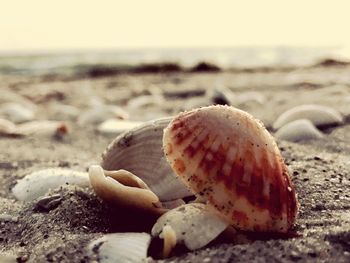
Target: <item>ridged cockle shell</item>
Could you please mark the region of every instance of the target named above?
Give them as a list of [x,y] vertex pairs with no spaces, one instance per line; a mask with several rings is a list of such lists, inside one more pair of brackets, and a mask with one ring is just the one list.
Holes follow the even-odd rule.
[[191,190],[201,196],[205,197],[209,205],[213,207],[235,227],[243,230],[256,231],[287,232],[295,222],[298,208],[297,197],[286,166],[275,142],[272,137],[260,122],[247,113],[232,107],[224,106],[210,106],[182,113],[173,119],[164,132],[163,145],[166,156],[172,167],[178,175]]

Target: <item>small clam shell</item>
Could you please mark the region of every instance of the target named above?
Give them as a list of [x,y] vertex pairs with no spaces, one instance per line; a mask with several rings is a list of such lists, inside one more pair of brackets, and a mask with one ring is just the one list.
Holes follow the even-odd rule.
[[56,168],[50,168],[48,169],[40,170],[27,175],[23,178],[19,180],[12,190],[12,192],[16,198],[21,201],[30,201],[34,200],[39,197],[44,195],[51,189],[55,189],[64,185],[76,185],[82,187],[89,187],[90,185],[89,181],[88,174],[84,172],[80,172],[72,170]]
[[187,185],[196,193],[206,198],[209,204],[226,218],[234,227],[245,230],[286,232],[294,225],[298,208],[295,190],[289,177],[287,168],[273,138],[259,121],[255,120],[252,116],[245,112],[228,106],[210,106],[182,113],[173,119],[173,120],[165,130],[163,140],[165,154],[172,167],[183,181]]
[[343,118],[340,113],[332,108],[326,106],[318,105],[314,105],[302,105],[292,108],[281,114],[273,124],[273,128],[276,130],[288,123],[298,119],[307,119],[311,121],[314,125],[318,127],[341,124],[343,122]]
[[306,119],[299,119],[301,120],[296,120],[289,123],[283,126],[275,133],[275,137],[279,139],[284,140],[295,142],[309,140],[319,139],[323,137],[323,134],[314,126],[312,122]]
[[176,239],[178,243],[183,243],[191,250],[202,248],[217,237],[222,232],[228,227],[228,223],[217,215],[216,213],[204,204],[196,203],[190,203],[171,210],[160,217],[152,229],[152,236],[159,236],[164,239],[164,230],[166,226],[170,226],[175,233]]
[[192,195],[184,185],[178,180],[165,158],[162,146],[163,129],[167,126],[172,118],[164,118],[155,121],[147,122],[142,125],[137,127],[118,136],[106,149],[102,157],[102,167],[106,170],[115,170],[124,169],[134,174],[143,180],[158,197],[162,201],[168,201],[177,199]]
[[147,186],[142,180],[127,171],[123,170],[109,172],[105,172],[99,165],[93,165],[89,167],[89,174],[90,182],[96,194],[104,200],[119,206],[153,212],[159,214],[163,213],[164,211],[158,198]]
[[151,238],[149,234],[145,233],[115,233],[111,234],[107,234],[96,240],[90,243],[87,248],[87,253],[90,259],[97,260],[101,263],[137,263],[146,262],[148,248],[150,243]]

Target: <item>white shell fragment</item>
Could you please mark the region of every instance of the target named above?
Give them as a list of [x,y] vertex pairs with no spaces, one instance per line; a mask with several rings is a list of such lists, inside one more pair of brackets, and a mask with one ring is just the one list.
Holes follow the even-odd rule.
[[174,230],[177,241],[179,243],[183,242],[190,250],[198,249],[206,245],[217,237],[222,232],[226,229],[229,224],[212,211],[209,207],[204,204],[196,203],[183,205],[175,209],[169,211],[160,217],[152,229],[152,236],[163,236],[164,227],[168,225]]
[[0,118],[0,135],[18,135],[18,133],[16,131],[16,125],[12,122],[8,120]]
[[168,201],[177,199],[192,195],[186,187],[179,181],[166,160],[164,155],[162,142],[163,130],[170,122],[171,118],[164,118],[153,121],[147,122],[142,125],[137,127],[118,136],[107,148],[102,157],[102,167],[106,170],[115,170],[124,169],[134,174],[143,180],[158,197],[162,201]]
[[89,174],[90,182],[96,194],[105,201],[115,204],[119,206],[153,212],[161,215],[164,211],[158,198],[147,186],[142,180],[125,170],[113,171],[104,171],[99,165],[93,165],[89,167]]
[[319,139],[323,137],[323,135],[313,124],[310,120],[304,119],[299,119],[301,120],[296,120],[289,123],[288,123],[282,127],[275,133],[275,137],[279,139],[294,142]]
[[176,234],[175,232],[170,225],[165,225],[163,228],[161,236],[164,240],[163,253],[163,257],[166,258],[169,256],[172,250],[176,245],[177,241]]
[[12,190],[12,192],[17,199],[21,201],[30,201],[34,200],[39,197],[44,195],[51,189],[55,189],[60,187],[64,185],[76,185],[82,187],[89,187],[90,185],[88,175],[86,172],[82,172],[71,170],[59,168],[50,168],[48,169],[40,170],[27,175],[23,178],[19,180]]
[[315,126],[320,127],[330,125],[337,125],[343,123],[343,118],[340,113],[332,108],[325,106],[319,105],[315,105],[309,104],[311,105],[300,105],[288,110],[280,115],[274,123],[272,127],[276,130],[288,123],[298,119],[307,119],[311,121]]
[[130,121],[121,120],[113,119],[108,119],[99,125],[97,129],[100,133],[105,134],[119,134],[132,129],[136,127],[141,125],[144,122]]
[[30,109],[25,107],[20,104],[16,103],[6,103],[0,106],[0,116],[1,116],[13,122],[18,123],[34,120],[34,112]]
[[61,136],[67,134],[69,129],[66,123],[58,121],[54,121],[45,120],[41,121],[32,121],[17,125],[16,132],[21,135],[25,136],[36,135],[57,135]]
[[87,110],[78,117],[78,124],[81,126],[90,125],[94,125],[99,124],[110,118],[123,119],[128,119],[129,117],[128,113],[120,107],[107,105],[101,105]]
[[90,259],[96,260],[100,263],[139,263],[146,262],[148,248],[150,243],[151,238],[149,234],[145,233],[115,233],[111,234],[107,234],[96,240],[90,243],[87,248],[87,253]]

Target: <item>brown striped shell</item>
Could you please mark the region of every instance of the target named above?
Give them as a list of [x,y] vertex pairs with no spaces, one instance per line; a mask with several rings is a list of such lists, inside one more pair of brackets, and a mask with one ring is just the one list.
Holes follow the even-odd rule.
[[214,208],[235,227],[243,230],[256,231],[287,232],[295,223],[298,207],[296,193],[279,150],[274,140],[262,124],[247,113],[232,107],[224,106],[210,106],[182,113],[173,119],[164,132],[163,145],[166,156],[172,168],[192,191],[205,198],[209,204]]

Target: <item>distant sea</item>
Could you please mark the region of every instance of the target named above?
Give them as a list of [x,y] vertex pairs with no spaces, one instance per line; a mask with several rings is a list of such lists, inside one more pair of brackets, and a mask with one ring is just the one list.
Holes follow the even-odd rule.
[[143,64],[164,63],[175,63],[183,67],[191,67],[200,62],[206,62],[214,64],[222,68],[250,68],[266,66],[304,66],[319,62],[320,60],[328,58],[346,60],[350,58],[346,48],[334,47],[255,47],[236,47],[232,48],[215,48],[151,49],[129,50],[95,50],[73,51],[61,51],[23,52],[19,53],[11,52],[0,52],[0,74],[13,74],[30,75],[53,74],[73,74],[82,68],[100,66],[119,68],[131,67]]

